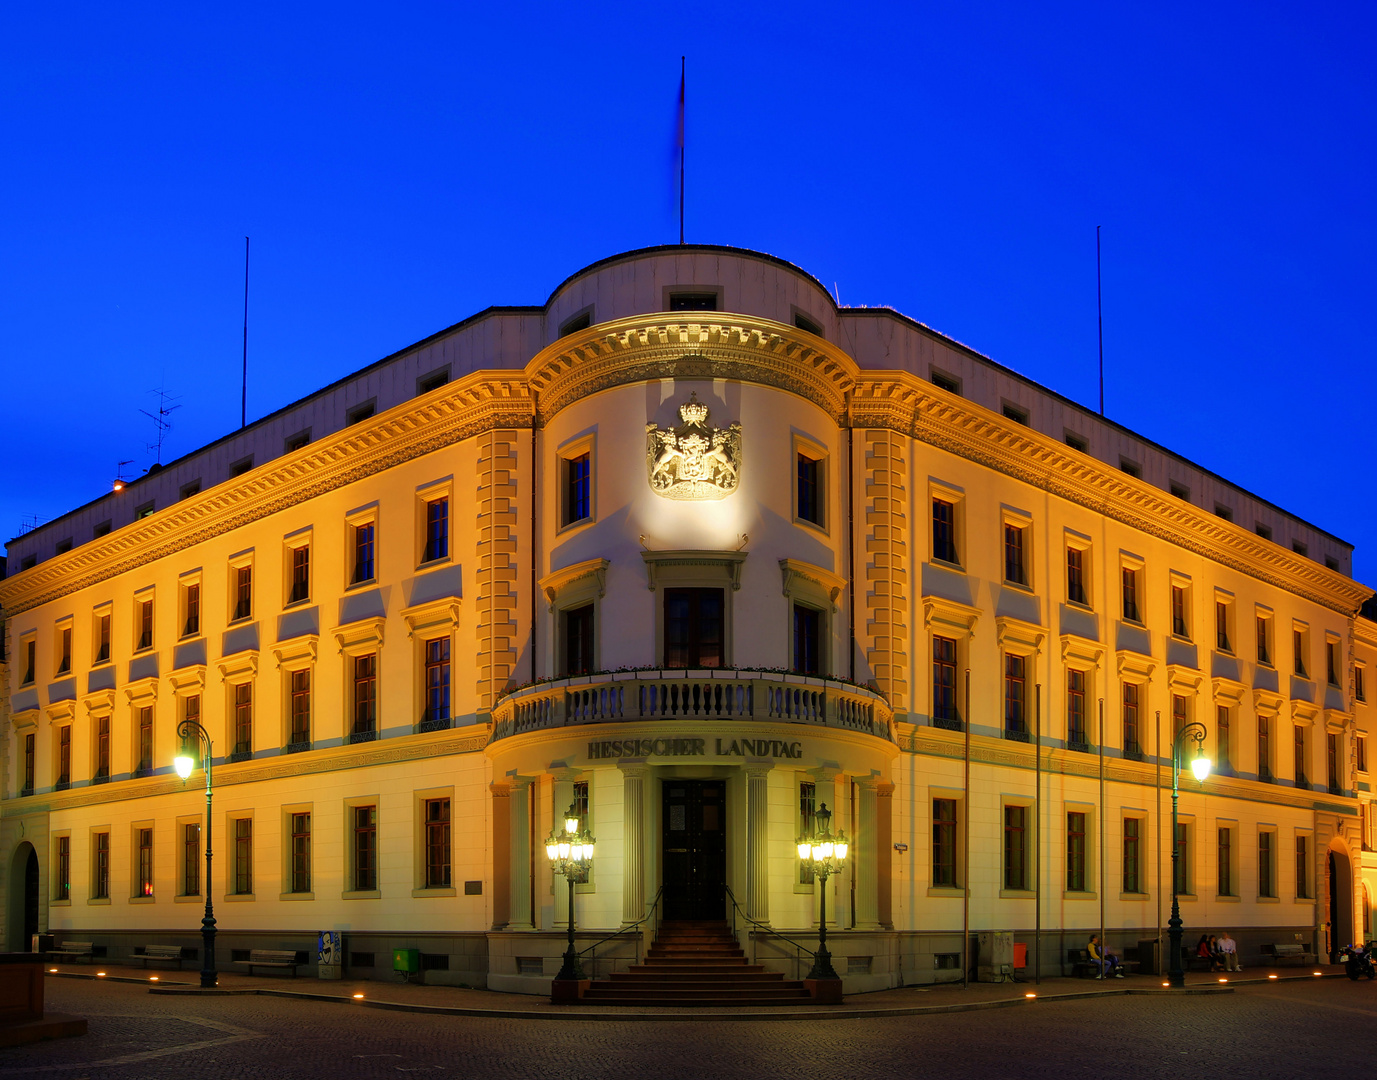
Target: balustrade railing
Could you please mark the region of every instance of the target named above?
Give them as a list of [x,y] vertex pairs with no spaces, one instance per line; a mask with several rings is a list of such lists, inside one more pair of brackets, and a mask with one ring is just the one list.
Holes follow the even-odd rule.
[[575,677],[525,688],[502,697],[493,708],[494,740],[536,730],[575,725],[670,719],[752,719],[843,728],[891,740],[891,711],[881,695],[857,686],[811,677],[716,669],[696,672],[665,670]]

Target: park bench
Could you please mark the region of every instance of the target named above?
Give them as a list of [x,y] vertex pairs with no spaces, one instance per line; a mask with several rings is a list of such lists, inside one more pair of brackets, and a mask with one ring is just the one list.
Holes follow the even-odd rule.
[[57,949],[50,950],[47,955],[51,959],[70,959],[74,960],[84,958],[88,960],[94,959],[94,944],[91,942],[63,941]]
[[1271,963],[1277,966],[1301,966],[1314,964],[1316,960],[1315,954],[1306,951],[1303,945],[1298,943],[1290,944],[1275,943],[1264,947],[1264,953],[1271,956]]
[[143,961],[145,967],[149,961],[160,962],[175,962],[180,971],[184,957],[181,945],[145,945],[141,951],[134,954],[130,959]]
[[294,978],[297,974],[296,970],[300,963],[297,958],[297,952],[289,950],[251,950],[249,960],[234,961],[247,966],[251,975],[255,967],[260,967],[290,970]]
[[[1090,959],[1087,949],[1067,949],[1067,964],[1071,966],[1073,976],[1079,978],[1092,978],[1099,974],[1100,968],[1098,963]],[[1139,961],[1120,959],[1117,967],[1127,975],[1136,973],[1139,966]]]

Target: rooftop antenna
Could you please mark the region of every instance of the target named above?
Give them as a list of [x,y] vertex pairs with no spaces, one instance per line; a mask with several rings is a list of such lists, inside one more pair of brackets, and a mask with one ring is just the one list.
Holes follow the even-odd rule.
[[241,429],[246,426],[247,376],[247,336],[248,314],[249,280],[249,252],[250,238],[245,236],[245,266],[244,299],[243,344],[243,358],[241,392]]
[[1097,303],[1099,334],[1099,413],[1103,417],[1105,413],[1104,394],[1104,363],[1103,340],[1102,296],[1101,275],[1101,249],[1100,238],[1101,226],[1097,225],[1096,232],[1097,267]]
[[155,443],[147,444],[146,449],[155,453],[155,464],[161,465],[162,449],[165,438],[171,427],[170,414],[182,406],[167,404],[177,398],[173,398],[161,389],[149,392],[159,396],[159,403],[156,413],[141,409],[139,411],[152,420],[156,426],[157,435]]
[[679,200],[680,235],[679,244],[684,245],[684,204],[685,182],[685,120],[686,60],[685,56],[681,55],[681,84],[679,96],[678,121],[678,141],[680,153]]

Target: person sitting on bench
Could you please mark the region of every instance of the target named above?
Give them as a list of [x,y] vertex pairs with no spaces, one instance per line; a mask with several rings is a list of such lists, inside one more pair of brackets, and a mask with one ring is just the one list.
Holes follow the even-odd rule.
[[1091,935],[1087,947],[1087,952],[1090,960],[1100,968],[1100,973],[1096,975],[1097,980],[1108,977],[1124,977],[1119,965],[1119,957],[1100,946],[1099,935]]

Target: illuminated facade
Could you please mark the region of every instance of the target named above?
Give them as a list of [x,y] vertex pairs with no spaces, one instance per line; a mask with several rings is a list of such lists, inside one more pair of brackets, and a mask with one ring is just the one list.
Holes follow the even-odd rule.
[[[794,938],[812,934],[819,900],[794,845],[824,803],[853,841],[846,869],[827,883],[830,944],[850,991],[959,978],[963,922],[1029,942],[1040,921],[1048,974],[1103,923],[1114,948],[1157,937],[1170,905],[1170,739],[1176,723],[1202,721],[1216,770],[1203,786],[1182,780],[1181,887],[1187,934],[1230,929],[1248,960],[1269,943],[1346,941],[1370,915],[1363,875],[1375,883],[1366,757],[1377,643],[1345,543],[889,309],[839,309],[813,277],[780,260],[736,249],[685,247],[632,252],[581,270],[539,307],[490,309],[12,542],[0,599],[7,619],[0,857],[9,948],[36,927],[124,955],[145,944],[199,945],[201,791],[172,774],[176,723],[195,715],[216,739],[213,884],[223,965],[241,948],[311,948],[316,930],[343,930],[351,974],[385,976],[392,947],[420,947],[429,979],[539,991],[557,968],[567,905],[540,843],[572,804],[599,843],[592,873],[578,888],[580,935],[589,943],[648,915],[730,919],[759,961],[797,974]],[[636,952],[629,935],[602,948],[599,975]]]

